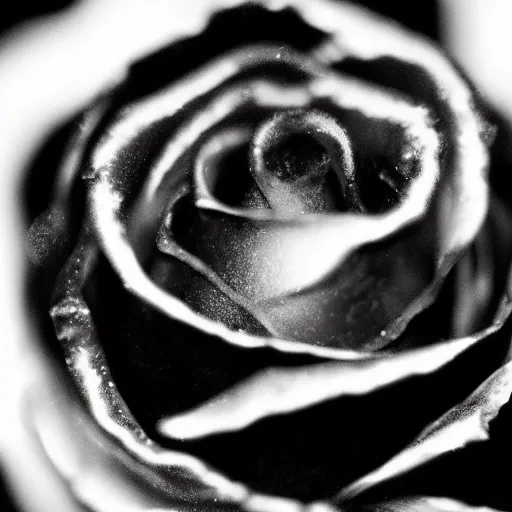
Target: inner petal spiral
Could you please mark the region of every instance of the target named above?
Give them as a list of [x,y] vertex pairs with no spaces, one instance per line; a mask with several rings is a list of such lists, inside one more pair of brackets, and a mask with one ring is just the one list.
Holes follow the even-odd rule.
[[[364,211],[355,179],[355,167],[353,153],[348,135],[334,118],[318,111],[298,109],[281,112],[265,122],[258,130],[253,140],[251,155],[251,170],[256,182],[272,208],[285,213],[310,213],[339,210],[342,202],[346,202],[349,209]],[[328,179],[332,174],[331,167],[334,169],[338,183]],[[343,198],[339,195],[340,187],[343,191]]]

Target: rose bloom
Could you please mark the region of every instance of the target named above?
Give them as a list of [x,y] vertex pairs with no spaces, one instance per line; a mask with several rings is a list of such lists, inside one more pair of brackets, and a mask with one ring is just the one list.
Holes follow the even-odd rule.
[[[509,398],[512,386],[509,262],[512,255],[507,128],[455,65],[432,42],[366,10],[332,0],[261,0],[250,3],[231,1],[183,3],[179,17],[170,2],[107,4],[90,2],[6,41],[1,64],[15,72],[2,97],[27,97],[25,106],[6,104],[7,119],[15,120],[8,138],[5,216],[19,210],[29,219],[25,237],[15,229],[1,233],[11,251],[5,264],[11,285],[5,305],[6,378],[3,456],[8,478],[22,507],[32,510],[336,511],[471,510],[481,506],[512,511],[507,468]],[[43,73],[51,87],[40,87],[28,60]],[[28,98],[36,90],[37,105]]]

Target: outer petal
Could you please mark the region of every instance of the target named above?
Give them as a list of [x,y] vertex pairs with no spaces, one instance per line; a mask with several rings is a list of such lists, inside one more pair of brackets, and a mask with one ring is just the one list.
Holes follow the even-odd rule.
[[498,510],[486,507],[474,507],[448,498],[434,497],[427,497],[409,497],[386,502],[382,502],[377,504],[364,507],[363,510],[369,512],[373,511],[378,512],[500,512]]
[[[461,449],[473,442],[489,440],[489,424],[498,414],[500,410],[509,400],[512,390],[512,348],[503,366],[497,370],[463,401],[452,408],[438,419],[423,430],[414,441],[383,465],[344,488],[337,496],[337,500],[342,501],[352,498],[368,489],[395,477],[446,453]],[[510,314],[511,305],[509,295],[503,301],[496,319],[497,325],[501,326],[504,318]]]

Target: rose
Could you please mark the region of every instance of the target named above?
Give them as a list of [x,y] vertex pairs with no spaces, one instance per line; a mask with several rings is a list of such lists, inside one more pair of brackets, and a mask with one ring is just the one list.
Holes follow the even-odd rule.
[[[418,354],[417,353],[413,354],[417,357],[414,358],[418,359],[418,356],[417,358]],[[37,230],[34,230],[35,233],[37,233]],[[377,372],[373,372],[371,373],[375,373]],[[360,371],[359,373],[361,373]]]
[[[73,320],[75,323],[75,325],[67,335],[68,337],[73,336],[79,335],[78,338],[82,343],[85,339],[83,333],[77,333],[77,329],[76,325],[79,318],[74,317],[70,319],[66,317],[70,312],[73,316],[84,311],[84,310],[80,308],[84,305],[76,301],[76,296],[72,296],[72,300],[70,301],[68,296],[66,301],[62,303],[57,302],[57,306],[54,310],[54,316],[57,321],[61,321],[64,316],[64,320]],[[39,223],[35,225],[37,227],[33,229],[32,234],[37,243],[33,245],[35,245],[38,250],[39,251],[33,255],[38,258],[45,255],[40,253],[40,249],[41,241],[38,235],[42,231],[40,225],[46,226],[45,222],[44,224],[45,218],[43,217],[39,219]],[[313,352],[331,356],[332,358],[335,352],[331,353],[326,351],[321,351],[315,350]],[[56,217],[59,221],[59,213],[58,209],[56,214],[55,211],[49,213],[54,214],[49,218],[53,221]],[[147,209],[145,208],[140,208],[143,213],[143,220],[147,220],[148,216]],[[88,394],[95,391],[93,387],[92,390],[90,384],[85,390]],[[162,237],[163,241],[168,243],[172,243],[172,241],[165,237],[165,233]],[[414,359],[418,360],[420,355],[416,352],[414,355]],[[355,357],[354,354],[342,354],[346,357],[350,355]],[[78,352],[79,355],[86,353],[83,350]],[[97,212],[98,210],[97,208],[93,208],[93,212]],[[242,338],[244,342],[248,338],[244,336]],[[112,241],[112,237],[109,237],[108,243]],[[447,208],[441,208],[442,211],[445,212]],[[132,237],[137,241],[140,237]],[[54,254],[54,250],[48,252],[53,255]],[[318,367],[323,371],[326,367]],[[79,359],[78,363],[83,363],[83,361]],[[322,372],[324,378],[326,372]],[[202,297],[207,294],[203,292]],[[440,272],[441,277],[444,272]],[[68,327],[65,323],[64,325],[65,328]],[[290,348],[292,347],[286,346],[284,348]],[[348,365],[344,364],[344,369]],[[372,368],[372,373],[376,373]],[[360,371],[358,371],[358,374],[363,373]],[[287,258],[286,261],[289,262],[289,258]],[[43,247],[46,245],[42,242]],[[197,317],[193,320],[197,321]],[[70,362],[72,363],[75,361],[71,360]],[[65,293],[69,290],[65,290],[64,293]],[[100,201],[102,198],[100,194]],[[72,353],[71,356],[76,355]],[[68,282],[65,279],[64,282]],[[85,327],[89,327],[87,324]],[[459,345],[463,345],[460,342]],[[251,356],[255,356],[252,353]],[[82,374],[81,377],[85,377]],[[126,415],[125,417],[122,419],[126,419]],[[70,290],[73,292],[75,290]],[[350,379],[353,381],[355,379]],[[77,323],[80,325],[80,322]],[[323,322],[320,323],[323,325]],[[401,213],[403,214],[403,210]],[[146,226],[142,226],[143,228]],[[118,251],[114,251],[114,253],[116,252]],[[71,269],[74,271],[75,269]],[[66,335],[62,335],[65,337]],[[295,346],[299,346],[298,344]],[[82,347],[82,349],[84,348],[86,347]],[[394,362],[396,363],[396,359]],[[101,365],[99,368],[101,369]],[[100,191],[101,194],[101,188]],[[400,328],[397,329],[400,330]],[[339,351],[336,352],[339,353]],[[90,398],[90,396],[87,397]],[[87,122],[86,125],[87,127]],[[70,276],[65,276],[68,277]],[[83,367],[82,370],[83,372]]]
[[[334,343],[344,341],[352,348],[360,349],[363,341],[370,340],[374,343],[363,348],[378,348],[388,341],[395,341],[397,354],[392,356],[384,352],[382,355],[371,355],[357,351],[312,348],[303,343],[290,343],[246,334],[237,334],[189,312],[183,305],[160,293],[141,275],[135,261],[125,258],[131,256],[129,250],[133,247],[142,252],[148,246],[144,235],[154,229],[161,205],[158,196],[151,194],[151,182],[147,194],[135,204],[131,204],[132,216],[123,215],[125,212],[120,213],[123,221],[128,222],[129,245],[118,234],[119,220],[114,215],[108,216],[109,210],[118,206],[112,199],[130,200],[129,193],[133,193],[135,184],[123,182],[113,175],[116,169],[109,166],[114,155],[117,159],[116,164],[135,173],[136,163],[122,160],[123,155],[112,150],[112,144],[116,142],[116,133],[122,132],[119,139],[124,145],[127,128],[138,137],[143,135],[138,130],[130,130],[140,118],[152,113],[144,109],[138,118],[129,106],[126,124],[116,118],[111,126],[106,123],[99,133],[107,133],[107,138],[91,144],[92,148],[86,148],[90,134],[96,129],[94,124],[106,104],[100,103],[84,118],[82,139],[72,146],[70,161],[77,158],[78,151],[87,150],[83,158],[88,163],[90,150],[93,166],[97,163],[94,160],[96,156],[101,163],[86,176],[92,183],[89,188],[89,205],[93,224],[86,226],[69,265],[66,265],[57,285],[57,299],[52,312],[60,338],[65,342],[68,363],[82,389],[85,398],[96,420],[110,434],[122,442],[127,453],[136,459],[142,459],[146,465],[144,478],[157,479],[156,460],[164,458],[172,465],[172,469],[179,468],[177,484],[182,485],[183,467],[195,473],[195,479],[225,493],[223,497],[227,501],[243,501],[245,507],[259,509],[280,503],[275,498],[246,494],[246,490],[238,486],[230,486],[225,480],[208,479],[203,466],[198,465],[197,460],[178,457],[168,450],[163,453],[152,444],[149,449],[145,444],[133,444],[133,439],[126,438],[130,430],[137,435],[142,435],[116,391],[115,381],[121,387],[123,385],[122,355],[112,351],[116,348],[104,348],[111,351],[110,366],[117,364],[117,378],[111,381],[106,365],[102,359],[89,316],[89,308],[97,308],[92,314],[93,318],[101,318],[101,309],[107,310],[102,329],[101,321],[98,325],[99,336],[102,334],[113,335],[114,318],[109,314],[116,313],[115,308],[105,302],[96,301],[102,290],[112,291],[111,287],[101,288],[102,284],[113,279],[103,262],[103,272],[98,270],[97,282],[90,285],[89,296],[93,298],[91,303],[84,303],[78,280],[85,278],[84,273],[91,271],[89,258],[94,249],[89,246],[87,240],[92,235],[104,248],[114,249],[106,252],[122,278],[126,279],[134,294],[142,296],[150,304],[185,323],[190,323],[189,328],[194,328],[194,343],[209,343],[210,345],[219,341],[205,340],[200,339],[198,329],[222,338],[236,346],[253,347],[251,351],[236,349],[235,356],[229,346],[214,346],[212,350],[208,346],[200,346],[197,352],[193,352],[195,358],[202,355],[224,358],[229,356],[237,362],[236,375],[229,376],[229,379],[238,380],[258,369],[277,365],[293,365],[290,371],[276,370],[256,375],[239,393],[243,399],[238,406],[233,397],[238,395],[229,390],[227,396],[230,402],[228,413],[240,418],[238,425],[232,418],[227,418],[215,406],[209,408],[214,414],[204,415],[204,408],[190,415],[174,418],[173,422],[162,424],[162,430],[171,435],[193,437],[214,431],[243,427],[249,422],[276,411],[272,409],[278,401],[282,411],[299,409],[334,397],[336,409],[346,412],[351,410],[341,398],[345,395],[366,395],[356,408],[368,407],[378,389],[416,374],[429,373],[446,365],[456,357],[467,365],[470,357],[482,357],[481,344],[478,342],[496,331],[508,313],[506,300],[491,327],[466,338],[431,345],[432,339],[413,340],[428,347],[405,350],[403,342],[410,343],[413,336],[418,336],[418,330],[402,333],[408,320],[418,313],[418,310],[427,307],[438,287],[460,254],[479,232],[474,250],[486,251],[485,233],[489,232],[480,228],[486,210],[486,186],[482,176],[486,152],[481,139],[480,129],[486,135],[492,130],[475,115],[476,107],[469,101],[460,101],[469,94],[464,84],[427,45],[421,47],[420,55],[433,69],[429,69],[434,85],[425,89],[434,107],[437,132],[431,124],[424,108],[411,106],[401,99],[394,103],[391,100],[386,108],[386,102],[391,99],[385,96],[372,99],[375,88],[365,89],[361,83],[356,88],[350,89],[351,82],[343,83],[348,99],[357,102],[358,96],[365,104],[355,104],[366,112],[380,114],[381,118],[351,119],[349,114],[346,120],[348,133],[352,143],[359,144],[359,152],[364,151],[364,157],[373,152],[378,155],[384,149],[389,151],[387,159],[406,157],[408,146],[417,152],[413,157],[414,164],[397,161],[397,166],[402,170],[407,169],[410,174],[416,171],[418,175],[410,178],[414,182],[406,187],[408,196],[387,215],[376,216],[365,215],[354,218],[347,216],[329,216],[327,213],[322,217],[310,217],[304,221],[295,215],[291,219],[281,216],[277,219],[266,211],[255,216],[249,224],[250,229],[268,213],[268,219],[264,219],[273,238],[261,238],[253,249],[257,251],[267,247],[273,248],[277,242],[283,245],[286,257],[281,261],[275,257],[283,254],[270,254],[271,267],[264,267],[257,272],[258,277],[267,276],[263,271],[279,266],[270,283],[256,281],[256,285],[268,292],[269,286],[277,286],[281,294],[289,291],[287,288],[301,287],[307,292],[290,297],[285,294],[286,315],[275,314],[276,309],[270,306],[270,313],[261,308],[262,301],[254,301],[250,294],[241,295],[240,290],[235,290],[236,294],[222,282],[230,278],[234,282],[244,277],[239,275],[240,269],[235,269],[234,277],[227,274],[221,280],[217,274],[211,274],[211,267],[220,266],[233,255],[223,253],[220,259],[213,258],[225,248],[225,243],[218,244],[210,254],[209,270],[204,270],[204,261],[201,259],[208,255],[208,252],[198,255],[186,251],[182,259],[200,274],[202,272],[235,303],[240,303],[252,314],[252,318],[232,306],[230,310],[225,305],[220,312],[210,311],[212,298],[216,298],[207,281],[191,286],[193,292],[200,290],[199,299],[211,304],[201,305],[198,299],[184,296],[183,285],[172,280],[170,284],[197,308],[203,308],[200,313],[229,315],[221,320],[234,322],[231,327],[238,326],[244,330],[254,329],[257,335],[262,324],[267,329],[283,329],[288,339],[290,336],[290,326],[285,323],[294,314],[292,326],[305,318],[304,304],[309,309],[319,304],[318,296],[312,298],[309,287],[313,281],[317,286],[312,293],[317,293],[320,288],[323,304],[319,311],[313,311],[313,316],[308,316],[308,323],[315,321],[315,329],[330,328],[330,331],[321,333],[324,344],[332,341],[340,331],[332,327],[326,317],[317,317],[325,313],[327,307],[331,305],[336,291],[342,287],[340,284],[330,289],[325,286],[325,279],[319,286],[319,279],[324,277],[327,272],[338,268],[337,265],[343,260],[341,284],[347,290],[345,300],[334,303],[337,309],[349,305],[354,310],[352,300],[362,282],[370,280],[370,284],[364,288],[364,295],[373,294],[371,301],[365,302],[363,299],[361,305],[356,304],[356,321],[352,322],[351,330],[344,331]],[[66,251],[66,235],[64,222],[72,223],[65,218],[66,203],[69,197],[64,186],[57,187],[58,198],[47,212],[38,218],[31,232],[32,258],[40,265],[44,263],[45,272],[48,273],[49,260],[54,260],[59,250]],[[321,142],[325,142],[327,136],[327,146],[337,143],[345,148],[345,160],[350,160],[350,149],[342,135],[336,136],[336,125],[331,130],[333,119],[313,111],[285,111],[285,116],[270,119],[266,125],[262,125],[259,134],[262,144],[254,144],[255,169],[258,169],[256,148],[265,148],[269,140],[265,133],[277,129],[278,136],[294,130],[299,122],[307,124],[305,133],[309,134],[308,124],[321,131]],[[470,399],[481,398],[470,419],[477,418],[484,412],[485,426],[508,396],[508,389],[506,387],[498,399],[488,403],[482,398],[488,398],[489,390],[496,391],[496,383],[501,377],[506,377],[507,365],[491,376],[486,386],[480,389]],[[257,409],[246,410],[243,407],[251,390],[265,389],[264,385],[272,388],[275,382],[281,387],[293,385],[291,392],[278,394],[265,404],[257,404]],[[469,310],[477,318],[474,325],[464,320],[464,314],[456,315],[456,331],[471,333],[480,320],[483,323],[489,301],[485,298]],[[172,225],[169,220],[173,220],[179,209],[170,209],[165,222],[160,225],[160,241],[161,250],[174,251],[174,257],[184,253],[177,253],[176,241],[170,233]],[[208,174],[205,180],[200,168],[195,175],[197,206],[219,206],[208,187]],[[331,234],[335,229],[337,234],[343,229],[351,229],[349,236],[343,237],[342,246],[329,247],[328,252],[323,247],[310,247],[312,236],[316,237],[314,240],[325,240],[325,232]],[[138,409],[137,417],[146,422],[146,431],[154,418],[143,416],[149,414],[147,404],[143,407],[135,400],[126,378],[124,378],[124,395],[132,410]],[[204,229],[219,229],[219,215],[223,222],[228,222],[228,227],[223,226],[223,229],[233,229],[229,222],[232,218],[228,209],[218,213],[204,225],[195,226],[194,237],[204,236]],[[352,179],[350,168],[340,166],[340,173],[346,173],[346,197],[350,198],[351,207],[360,207],[358,184]],[[311,84],[313,95],[319,92],[324,94],[313,98],[326,108],[320,100],[334,101],[337,98],[329,87],[332,87],[333,78]],[[462,384],[460,390],[445,399],[448,405],[452,405],[455,395],[470,392],[474,384],[486,377],[492,370],[483,363],[480,373]],[[273,88],[263,83],[258,90],[258,84],[251,89],[244,86],[245,95],[262,102],[273,101]],[[286,95],[277,95],[293,107],[304,107],[304,86],[286,89]],[[433,412],[427,408],[412,421],[407,417],[405,430],[398,432],[403,436],[401,444],[418,428],[418,423],[432,416]],[[394,387],[391,393],[385,390],[378,396],[384,399],[388,407],[394,401],[403,404],[404,397]],[[294,236],[294,228],[302,237],[310,222],[314,228],[306,246],[299,245],[301,260],[297,261],[297,244],[302,242]],[[138,141],[138,151],[129,151],[127,154],[132,159],[150,156],[149,151],[152,149],[147,141],[142,144]],[[417,455],[426,444],[406,452],[405,460],[410,467],[422,460]],[[281,182],[275,205],[267,195],[265,197],[275,210],[286,201],[283,199],[289,191]],[[352,495],[368,486],[365,483],[372,482],[372,476],[348,487],[343,496]],[[221,132],[221,144],[216,145],[224,148],[244,130]],[[290,351],[309,354],[315,358],[334,359],[336,362],[309,365],[315,361],[300,354],[292,359]],[[404,259],[404,253],[410,256],[408,260],[415,269],[411,273],[398,269],[396,262]],[[153,267],[156,278],[164,272],[177,272],[165,263],[157,261]],[[350,470],[357,474],[354,464],[346,463],[345,475],[340,467],[336,476],[338,481],[349,478]],[[200,498],[199,491],[187,480],[191,496],[179,496],[186,503]],[[315,250],[312,259],[316,265],[301,269],[305,250]],[[219,142],[219,137],[207,142],[200,156],[211,157],[210,151],[215,150],[215,142]],[[317,58],[333,58],[334,47],[326,45],[318,52]],[[397,126],[389,127],[393,114],[406,113],[411,116],[401,120],[406,127],[397,122]],[[141,376],[155,378],[155,359],[149,367],[149,375],[144,373],[145,367],[129,371],[138,371]],[[475,284],[479,284],[489,271],[485,265],[477,268]],[[294,54],[276,47],[275,59],[278,55],[289,63]],[[384,466],[383,474],[386,476],[394,474],[393,463],[405,459],[403,455],[394,460],[390,466]],[[394,46],[403,40],[399,30],[391,37],[391,51],[396,51]],[[238,83],[222,99],[233,100],[241,89]],[[471,262],[462,258],[456,274],[463,275]],[[295,71],[308,72],[308,58],[301,56],[298,58],[301,68]],[[306,191],[309,192],[312,188],[311,182],[301,189],[292,191],[292,200]],[[363,327],[366,327],[357,316],[373,320],[367,333],[361,336]],[[442,139],[444,150],[441,156],[437,154],[436,136],[439,134]],[[433,431],[438,435],[430,438],[441,442],[450,430]],[[121,316],[126,317],[127,305],[132,300],[120,294],[117,297],[125,303]],[[179,363],[184,364],[187,354],[190,357],[190,341],[188,340]],[[470,430],[466,433],[468,440],[482,435],[481,429]],[[321,5],[301,13],[307,18],[307,12],[310,16],[318,16]],[[399,57],[406,62],[409,52],[402,44],[398,46],[400,50]],[[284,356],[275,351],[257,351],[254,347],[266,345],[284,353]],[[177,490],[174,488],[163,495],[172,500],[178,499]],[[444,173],[439,172],[438,183],[433,183],[436,176],[435,164],[439,161]],[[316,378],[323,385],[311,388],[311,374],[318,374]],[[176,336],[175,342],[183,342],[184,336],[190,336],[188,329]],[[438,384],[443,383],[443,374],[428,375]],[[372,283],[371,278],[376,275],[387,278],[384,283]],[[368,459],[373,462],[385,455],[377,450]],[[176,197],[180,189],[175,186],[169,188],[176,201],[182,197]],[[472,280],[462,279],[458,286],[472,287]],[[454,302],[464,312],[465,306],[463,296]],[[150,318],[153,329],[162,326],[158,318]],[[222,61],[213,69],[213,76],[222,73]],[[400,135],[400,128],[404,132],[401,139],[390,148],[390,141]],[[347,280],[347,274],[354,273],[354,267],[360,280]],[[204,112],[210,116],[219,110],[202,106]],[[270,259],[267,252],[258,253],[265,264]],[[440,102],[436,95],[441,92],[447,94],[447,100]],[[392,72],[399,63],[392,60],[387,63]],[[450,419],[461,406],[457,406],[444,417]],[[243,62],[250,51],[246,50],[237,56]],[[385,173],[379,184],[382,187],[382,182],[390,181],[392,177]],[[499,341],[493,341],[493,352],[499,353]],[[140,317],[135,321],[135,327],[141,329],[143,318]],[[376,241],[385,245],[374,245],[368,251],[367,243]],[[129,354],[124,364],[138,362]],[[378,308],[392,304],[395,307],[381,312]],[[473,345],[474,351],[461,355],[462,351]],[[216,382],[215,385],[223,389],[230,383]],[[187,396],[185,400],[198,402],[197,396]],[[186,84],[192,88],[195,82],[188,77]],[[408,72],[415,68],[410,63],[404,65]],[[161,134],[154,141],[168,142]],[[345,258],[346,253],[357,254],[357,258]],[[165,480],[166,485],[172,485],[175,482],[174,478]],[[184,211],[193,215],[194,204]],[[169,145],[171,151],[181,146],[176,143]],[[308,419],[306,416],[295,416],[294,421]],[[130,95],[132,85],[121,91]],[[380,46],[377,54],[381,58],[385,53]],[[206,236],[208,242],[217,240],[210,234]],[[201,370],[207,367],[204,360],[198,365]],[[309,396],[304,396],[298,390],[307,389]],[[132,337],[136,333],[131,325],[128,331]],[[435,233],[431,233],[431,226],[438,222]],[[201,249],[201,240],[194,239],[194,243]],[[236,243],[247,242],[247,238],[238,238]],[[361,260],[366,264],[360,270],[357,266]],[[366,136],[357,140],[358,130]],[[283,277],[283,271],[289,271],[282,281],[274,281]],[[348,320],[349,310],[343,310],[343,315]],[[442,88],[435,81],[447,78],[447,82],[441,81]],[[321,167],[323,159],[312,163]],[[377,312],[373,315],[373,304],[377,303]],[[140,306],[137,300],[135,312],[140,312]],[[211,458],[212,447],[205,447]],[[425,85],[425,76],[421,76],[421,86]],[[409,58],[417,57],[415,48]],[[378,202],[373,204],[374,209],[383,205]],[[458,425],[452,421],[449,424],[450,429]],[[414,388],[408,380],[406,385],[408,389]],[[263,60],[268,51],[259,53]],[[311,158],[312,150],[306,152],[306,157]],[[115,190],[115,187],[125,186],[125,190]],[[234,57],[232,55],[227,59],[228,66]],[[355,44],[357,56],[357,40],[349,38]],[[389,394],[398,394],[399,398],[391,398]],[[172,325],[174,333],[180,324]],[[352,427],[359,424],[351,418]],[[447,366],[453,376],[454,367]],[[292,155],[299,146],[292,146]],[[372,22],[365,18],[364,26]],[[428,381],[428,387],[434,385],[431,379]],[[454,446],[442,446],[442,451]],[[365,183],[360,186],[361,197]],[[158,109],[158,119],[162,114],[162,110]],[[440,399],[436,407],[444,405]],[[106,155],[107,160],[101,161],[102,155]],[[263,178],[268,178],[263,167]],[[143,311],[144,315],[150,315],[149,310]],[[392,424],[393,429],[397,429],[396,421]],[[257,55],[258,48],[250,50]],[[348,217],[352,224],[345,225]],[[431,337],[439,333],[428,332]],[[291,160],[284,161],[285,168]],[[165,193],[162,201],[169,199]],[[415,75],[407,75],[411,81]],[[184,87],[184,95],[190,92]],[[342,327],[350,327],[348,321]],[[272,430],[278,430],[274,422]],[[318,263],[319,258],[323,258],[321,265]],[[278,231],[276,238],[272,230]],[[76,203],[73,203],[73,210],[76,210]],[[306,336],[306,342],[313,338]],[[150,358],[142,352],[147,361]],[[49,246],[48,233],[52,244]],[[421,90],[416,95],[420,99]],[[292,281],[299,276],[300,281]],[[173,407],[183,407],[183,403]],[[247,411],[255,417],[247,416]],[[205,498],[205,503],[209,502],[209,497]],[[91,497],[81,498],[90,501]],[[348,17],[351,22],[358,21]],[[261,189],[265,186],[258,182]],[[123,331],[118,339],[122,340]],[[206,392],[199,390],[198,395]],[[130,464],[135,472],[134,463]],[[348,106],[341,100],[342,106]],[[496,361],[491,361],[490,364],[495,365]],[[212,390],[206,390],[213,396]],[[173,397],[172,400],[177,401],[178,397]],[[331,413],[327,410],[327,419]],[[392,468],[386,475],[386,469]],[[365,53],[365,58],[372,58]],[[145,336],[148,336],[148,331],[144,331]],[[415,165],[421,167],[419,172]],[[167,318],[162,322],[169,323]],[[191,428],[196,428],[196,431],[190,431]],[[370,143],[376,147],[368,147]],[[412,256],[419,254],[417,259]],[[149,103],[155,99],[152,96]],[[195,447],[186,448],[189,451]],[[390,437],[381,435],[389,440]]]

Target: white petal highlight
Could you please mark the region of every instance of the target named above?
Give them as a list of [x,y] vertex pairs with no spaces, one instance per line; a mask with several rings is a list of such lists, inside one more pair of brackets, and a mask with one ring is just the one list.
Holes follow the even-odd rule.
[[481,336],[464,338],[431,347],[408,351],[395,356],[356,361],[332,362],[293,368],[272,368],[261,371],[196,408],[182,414],[161,420],[159,430],[165,436],[181,439],[193,439],[210,435],[239,430],[265,417],[300,410],[327,400],[344,396],[363,395],[413,376],[431,373],[449,362],[466,349],[480,340]]

